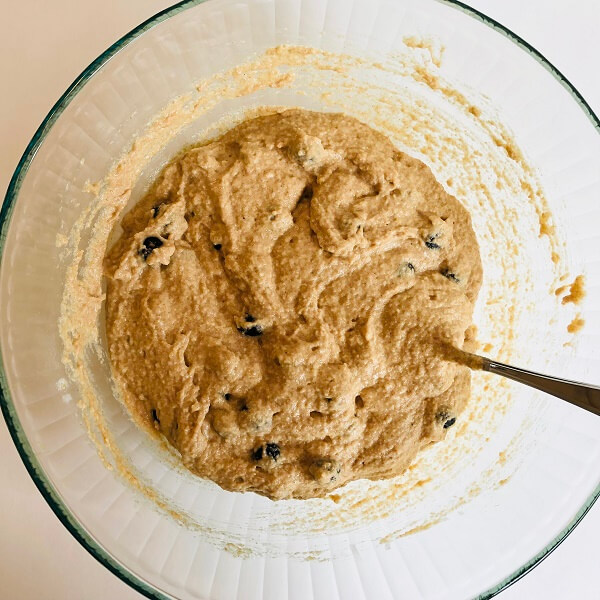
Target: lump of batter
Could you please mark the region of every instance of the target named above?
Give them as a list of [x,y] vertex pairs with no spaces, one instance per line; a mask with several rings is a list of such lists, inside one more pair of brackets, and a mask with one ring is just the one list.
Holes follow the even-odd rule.
[[154,426],[178,449],[187,468],[228,490],[257,492],[275,499],[319,497],[356,478],[380,479],[400,475],[423,446],[441,439],[458,418],[470,392],[470,369],[445,359],[442,344],[464,347],[482,274],[478,247],[468,212],[438,184],[427,166],[397,150],[384,135],[346,115],[290,110],[245,121],[215,141],[184,151],[165,168],[149,193],[123,220],[123,235],[106,256],[108,345],[113,371],[129,410],[139,422]]

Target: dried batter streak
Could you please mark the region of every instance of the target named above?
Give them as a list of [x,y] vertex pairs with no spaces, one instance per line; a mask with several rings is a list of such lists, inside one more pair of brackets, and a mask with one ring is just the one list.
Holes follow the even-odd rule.
[[180,452],[187,468],[229,490],[254,491],[276,499],[321,497],[342,484],[359,478],[380,479],[400,474],[423,446],[441,439],[458,418],[470,392],[470,369],[445,359],[440,342],[464,347],[482,275],[479,250],[468,212],[438,184],[427,166],[397,150],[385,136],[349,116],[289,110],[243,122],[216,141],[185,151],[166,167],[149,193],[123,221],[123,235],[106,257],[108,345],[113,369],[128,408],[141,421],[154,424]]

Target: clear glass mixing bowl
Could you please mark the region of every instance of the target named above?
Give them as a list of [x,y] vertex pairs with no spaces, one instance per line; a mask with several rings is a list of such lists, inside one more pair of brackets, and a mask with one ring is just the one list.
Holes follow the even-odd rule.
[[[459,464],[463,477],[436,498],[424,494],[418,506],[424,513],[455,498],[454,509],[428,527],[388,536],[403,517],[401,507],[384,519],[298,534],[280,527],[284,515],[305,518],[323,504],[275,503],[252,494],[229,494],[174,467],[169,453],[153,445],[133,426],[105,380],[98,392],[117,444],[149,487],[168,500],[167,506],[157,506],[105,465],[82,424],[78,393],[62,363],[58,322],[67,266],[56,234],[67,235],[90,201],[85,182],[99,181],[142,129],[169,100],[192,89],[195,82],[276,44],[303,44],[332,51],[374,56],[400,50],[405,36],[422,35],[440,40],[445,47],[444,74],[486,95],[508,125],[539,176],[566,249],[566,263],[573,274],[586,273],[588,302],[581,309],[587,325],[574,343],[563,346],[550,322],[546,303],[528,313],[527,355],[532,367],[551,369],[558,375],[600,383],[600,261],[598,257],[600,210],[600,123],[580,95],[557,70],[525,42],[496,23],[457,2],[430,0],[325,0],[188,0],[160,13],[117,42],[87,68],[59,100],[35,134],[14,174],[1,213],[0,325],[2,409],[17,448],[36,485],[68,530],[105,566],[148,597],[205,598],[447,598],[490,597],[526,573],[566,537],[599,496],[600,433],[595,417],[529,390],[514,388],[515,401],[479,456]],[[475,495],[467,493],[513,431],[521,428],[528,442],[518,449],[513,476]],[[253,99],[253,104],[303,104],[302,97],[272,90]],[[209,116],[215,120],[230,109],[224,104]],[[239,543],[251,540],[251,551]],[[175,519],[169,509],[185,515]]]

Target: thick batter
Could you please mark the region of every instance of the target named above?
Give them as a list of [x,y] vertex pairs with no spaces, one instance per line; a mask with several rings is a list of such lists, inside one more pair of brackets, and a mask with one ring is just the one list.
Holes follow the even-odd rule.
[[254,491],[276,499],[321,497],[340,485],[359,478],[382,479],[400,474],[423,446],[441,439],[459,417],[470,390],[470,370],[444,358],[443,344],[464,347],[482,274],[479,250],[468,213],[455,198],[445,192],[425,164],[398,151],[386,137],[347,115],[291,110],[246,121],[213,142],[185,151],[166,167],[147,196],[123,220],[124,233],[106,257],[108,345],[113,370],[129,409],[137,419],[156,427],[178,449],[187,468],[229,490]]

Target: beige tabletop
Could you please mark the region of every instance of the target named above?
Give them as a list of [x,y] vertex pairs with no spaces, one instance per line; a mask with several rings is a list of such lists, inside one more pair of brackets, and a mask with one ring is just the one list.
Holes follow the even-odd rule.
[[[52,105],[76,76],[111,43],[139,23],[172,3],[165,0],[116,0],[109,2],[92,2],[88,0],[12,0],[4,0],[0,20],[0,80],[3,84],[0,99],[0,190],[4,193],[14,168],[33,133]],[[90,556],[58,521],[31,481],[15,450],[4,422],[0,419],[0,594],[0,599],[43,600],[65,599],[92,600],[141,598]],[[526,39],[560,69],[580,91],[596,112],[600,114],[600,81],[596,60],[600,53],[600,4],[595,0],[502,0],[464,0],[474,7],[499,21]],[[599,600],[598,572],[598,539],[600,532],[600,506],[599,502],[565,542],[530,574],[500,595],[504,599],[560,599]]]

